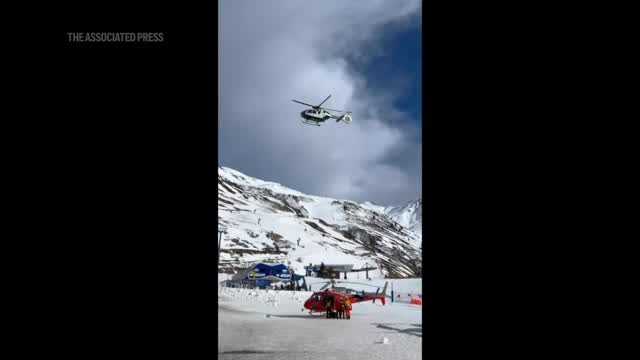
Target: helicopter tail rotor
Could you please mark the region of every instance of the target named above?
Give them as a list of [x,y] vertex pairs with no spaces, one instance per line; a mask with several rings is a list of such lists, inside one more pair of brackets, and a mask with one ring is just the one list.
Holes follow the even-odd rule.
[[336,122],[340,122],[341,121],[347,124],[351,123],[352,121],[351,114],[352,113],[348,112],[343,115],[337,118],[336,121]]

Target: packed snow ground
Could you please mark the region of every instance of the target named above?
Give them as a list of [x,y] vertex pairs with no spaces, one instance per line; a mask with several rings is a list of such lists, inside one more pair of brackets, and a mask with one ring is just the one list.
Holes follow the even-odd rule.
[[389,303],[385,307],[378,302],[374,304],[370,302],[353,304],[352,320],[325,319],[324,315],[310,315],[302,304],[313,292],[304,292],[219,288],[218,353],[220,359],[352,359],[356,360],[393,359],[420,359],[422,352],[422,307],[403,303]]

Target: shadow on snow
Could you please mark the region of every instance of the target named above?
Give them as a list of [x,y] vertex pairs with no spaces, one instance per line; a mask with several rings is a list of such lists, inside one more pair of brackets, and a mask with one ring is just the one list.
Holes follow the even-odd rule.
[[398,333],[411,335],[419,337],[422,337],[422,326],[419,324],[410,324],[415,327],[413,327],[405,329],[396,328],[389,325],[394,325],[392,324],[376,323],[372,323],[372,325],[374,325],[378,328],[397,332]]

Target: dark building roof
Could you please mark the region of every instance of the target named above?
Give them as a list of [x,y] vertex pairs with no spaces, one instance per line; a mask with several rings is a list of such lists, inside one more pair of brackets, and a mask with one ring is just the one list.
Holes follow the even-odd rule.
[[[354,265],[352,264],[324,264],[325,269],[330,270],[328,271],[343,272],[349,272],[353,269]],[[320,269],[320,265],[312,265],[310,270],[317,271]],[[309,269],[309,266],[306,266],[305,269]]]

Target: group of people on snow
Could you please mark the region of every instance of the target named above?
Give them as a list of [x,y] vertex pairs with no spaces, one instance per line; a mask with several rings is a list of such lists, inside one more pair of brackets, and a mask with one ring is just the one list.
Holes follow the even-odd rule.
[[336,298],[329,296],[325,297],[326,318],[345,319],[350,319],[352,307],[350,299],[347,297],[340,297]]
[[290,284],[282,284],[279,286],[276,285],[274,286],[273,287],[274,290],[284,290],[297,291],[301,291],[305,289],[301,286],[293,282],[288,283]]

